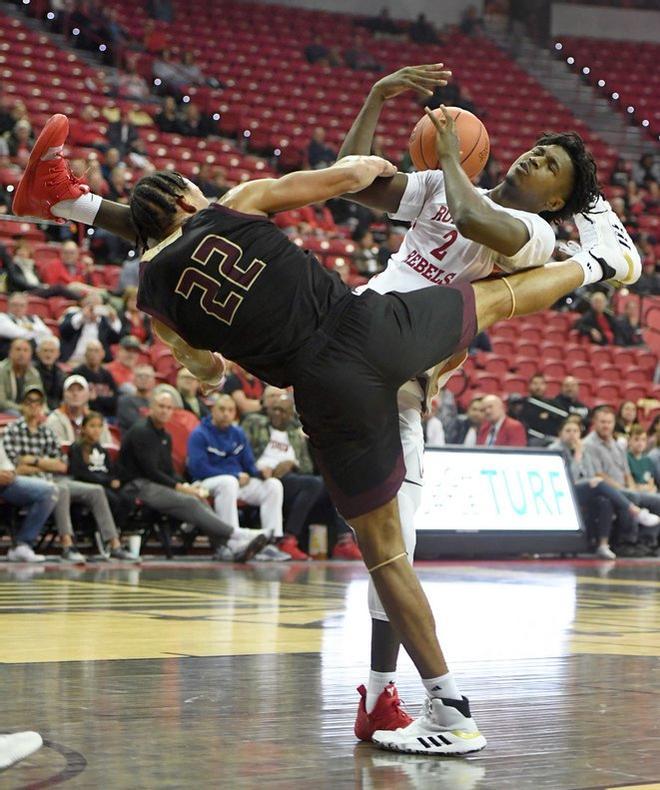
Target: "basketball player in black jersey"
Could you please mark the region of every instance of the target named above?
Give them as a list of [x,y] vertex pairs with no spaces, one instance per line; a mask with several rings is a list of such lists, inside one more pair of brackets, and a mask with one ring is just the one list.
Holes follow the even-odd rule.
[[[578,286],[603,279],[630,277],[629,265],[610,236],[599,237],[595,246],[572,259],[492,281],[384,295],[371,291],[355,296],[339,278],[290,241],[268,218],[274,213],[361,191],[378,179],[393,178],[396,168],[381,158],[366,156],[346,157],[330,168],[249,182],[230,190],[218,203],[210,204],[197,187],[176,172],[157,172],[137,182],[128,207],[84,193],[60,154],[69,127],[64,116],[54,116],[41,134],[15,197],[15,213],[52,217],[50,212],[109,230],[145,248],[140,268],[139,307],[153,316],[155,329],[181,363],[211,387],[222,378],[222,353],[268,383],[293,387],[300,416],[337,509],[351,524],[384,608],[422,678],[436,678],[448,671],[436,635],[432,611],[405,552],[395,497],[405,475],[398,428],[397,391],[402,384],[467,346],[474,335],[499,320],[544,309]],[[470,714],[467,700],[432,699],[428,701],[426,715],[407,727],[397,743],[386,748],[429,753],[466,754],[487,745]],[[451,123],[438,130],[438,148],[443,157],[459,157],[459,145]]]

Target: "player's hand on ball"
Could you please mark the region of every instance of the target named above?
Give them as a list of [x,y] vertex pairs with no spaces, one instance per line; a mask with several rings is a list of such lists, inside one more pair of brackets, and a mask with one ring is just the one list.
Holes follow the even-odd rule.
[[428,65],[408,66],[382,78],[375,84],[372,90],[383,100],[387,100],[407,90],[413,90],[424,96],[432,96],[435,87],[446,85],[451,76],[452,72],[443,68],[444,64],[438,63]]
[[444,123],[439,120],[428,108],[425,108],[425,112],[433,124],[436,130],[436,145],[439,159],[441,161],[448,156],[460,161],[460,143],[456,132],[455,121],[448,112],[445,106],[442,104],[440,108],[444,117]]

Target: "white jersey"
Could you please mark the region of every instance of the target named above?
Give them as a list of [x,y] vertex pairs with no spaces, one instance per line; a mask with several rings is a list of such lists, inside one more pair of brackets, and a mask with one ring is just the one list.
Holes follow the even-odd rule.
[[408,174],[407,185],[398,210],[391,218],[413,222],[398,252],[391,256],[384,272],[370,279],[365,287],[383,293],[395,291],[406,292],[432,285],[447,285],[478,280],[488,276],[496,265],[506,271],[511,271],[543,265],[551,259],[555,243],[554,232],[549,224],[536,214],[500,206],[486,198],[494,209],[518,218],[527,226],[530,239],[515,256],[507,257],[460,235],[448,210],[443,173],[437,169]]

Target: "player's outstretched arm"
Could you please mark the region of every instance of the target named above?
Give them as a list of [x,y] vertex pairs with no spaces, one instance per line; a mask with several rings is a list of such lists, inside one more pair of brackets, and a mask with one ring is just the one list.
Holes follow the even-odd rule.
[[441,106],[446,121],[442,125],[427,108],[427,114],[435,126],[437,134],[437,149],[445,180],[447,203],[456,227],[461,235],[485,246],[507,257],[515,256],[529,240],[529,232],[525,224],[520,220],[506,212],[495,209],[474,187],[460,165],[460,144],[455,131],[455,123],[444,106]]
[[[425,97],[432,95],[434,87],[446,85],[452,73],[443,69],[443,63],[405,67],[380,79],[374,84],[344,141],[338,155],[338,159],[351,155],[366,155],[371,153],[376,128],[384,102],[408,90],[413,90]],[[376,210],[392,213],[397,212],[407,184],[407,174],[398,172],[394,177],[387,179],[378,179],[363,191],[351,195],[350,199]]]
[[102,199],[100,207],[94,221],[94,227],[98,227],[124,239],[132,244],[137,244],[138,235],[132,221],[131,213],[129,207],[126,205]]
[[293,172],[278,179],[261,179],[245,183],[234,188],[220,199],[221,204],[246,213],[260,213],[268,215],[324,201],[348,193],[360,192],[378,177],[392,177],[396,172],[396,167],[382,158],[375,156],[352,156],[346,157],[330,167],[317,170]]
[[225,367],[224,361],[221,355],[207,350],[193,348],[173,330],[158,320],[153,319],[153,328],[160,339],[169,346],[178,362],[185,367],[197,378],[202,382],[205,394],[219,386],[224,379]]

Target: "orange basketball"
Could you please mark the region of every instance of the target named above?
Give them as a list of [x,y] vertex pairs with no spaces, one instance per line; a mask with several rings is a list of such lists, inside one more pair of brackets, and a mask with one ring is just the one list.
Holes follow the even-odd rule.
[[[455,121],[457,134],[460,142],[460,163],[470,179],[475,178],[483,169],[488,159],[490,148],[489,137],[484,125],[472,112],[456,107],[446,107],[447,111]],[[436,145],[436,131],[430,118],[424,114],[412,131],[409,142],[409,150],[411,158],[417,170],[440,169]],[[441,109],[435,109],[432,114],[443,124],[444,117]]]

